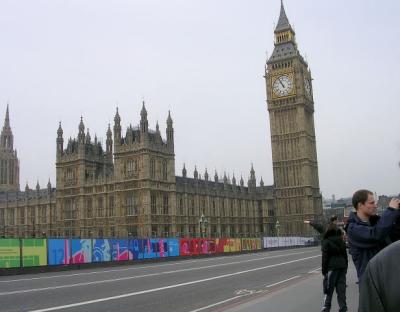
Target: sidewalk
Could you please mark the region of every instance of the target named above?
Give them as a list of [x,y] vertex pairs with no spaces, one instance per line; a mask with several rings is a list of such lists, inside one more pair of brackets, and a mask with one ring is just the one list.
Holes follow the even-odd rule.
[[[317,273],[313,273],[311,277],[274,292],[268,293],[264,296],[243,304],[224,310],[224,312],[285,312],[314,311],[320,311],[321,309],[323,297],[322,288],[322,276],[319,270]],[[352,261],[349,261],[349,267],[347,275],[347,303],[349,312],[358,312],[358,288],[356,271]],[[331,311],[333,312],[339,310],[335,292],[334,294]]]

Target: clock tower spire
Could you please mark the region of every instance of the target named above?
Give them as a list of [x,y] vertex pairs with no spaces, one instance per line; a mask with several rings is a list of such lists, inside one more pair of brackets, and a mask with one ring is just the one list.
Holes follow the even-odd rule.
[[318,168],[314,122],[314,104],[311,83],[311,75],[306,62],[299,52],[295,38],[295,32],[290,24],[281,0],[280,16],[274,32],[274,49],[267,61],[265,73],[267,96],[267,102],[270,121],[273,168],[276,202],[276,216],[279,221],[281,235],[296,234],[306,234],[309,229],[304,225],[303,220],[308,219],[319,219],[322,215],[322,201],[319,188]]

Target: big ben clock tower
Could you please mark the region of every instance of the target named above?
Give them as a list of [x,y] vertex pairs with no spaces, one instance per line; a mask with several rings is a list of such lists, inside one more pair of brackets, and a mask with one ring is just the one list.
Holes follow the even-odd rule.
[[319,188],[318,168],[314,122],[314,106],[311,73],[306,62],[298,50],[295,38],[295,33],[289,22],[284,9],[283,3],[281,1],[281,9],[278,23],[274,32],[275,38],[273,54],[268,58],[265,70],[268,109],[270,121],[273,169],[276,200],[276,217],[279,222],[279,235],[304,234],[309,233],[309,227],[302,222],[306,219],[319,219],[322,215],[322,200]]

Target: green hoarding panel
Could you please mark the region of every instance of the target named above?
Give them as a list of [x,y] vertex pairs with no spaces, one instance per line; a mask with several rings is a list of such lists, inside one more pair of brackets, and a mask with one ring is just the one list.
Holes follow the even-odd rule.
[[11,268],[20,267],[20,257],[21,259],[20,250],[20,244],[19,239],[0,239],[0,268]]
[[46,239],[22,239],[22,251],[23,263],[23,267],[40,266],[47,265],[47,250]]

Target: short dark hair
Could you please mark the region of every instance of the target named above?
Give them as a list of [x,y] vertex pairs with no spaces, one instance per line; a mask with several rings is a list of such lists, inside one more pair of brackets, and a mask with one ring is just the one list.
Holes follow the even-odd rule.
[[338,220],[338,217],[335,215],[334,215],[330,217],[330,223],[331,223]]
[[357,207],[359,203],[364,204],[367,200],[369,195],[373,195],[373,193],[372,192],[368,190],[362,189],[363,190],[359,190],[354,193],[352,199],[352,203],[355,209],[357,210]]

